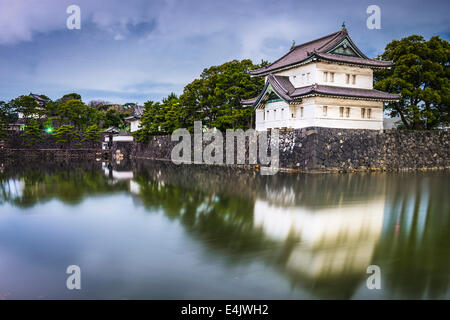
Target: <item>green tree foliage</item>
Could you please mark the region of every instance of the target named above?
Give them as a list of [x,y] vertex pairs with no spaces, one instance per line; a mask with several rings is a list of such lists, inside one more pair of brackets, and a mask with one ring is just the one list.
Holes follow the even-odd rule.
[[104,128],[115,127],[119,129],[124,129],[124,124],[125,124],[124,120],[125,114],[120,112],[120,111],[113,109],[109,109],[104,115],[104,122],[103,126]]
[[395,66],[388,70],[379,71],[375,73],[375,88],[383,91],[402,94],[401,102],[388,104],[386,108],[394,116],[400,115],[406,129],[431,129],[437,126],[449,124],[450,88],[450,46],[448,42],[436,36],[427,41],[421,36],[415,34],[400,40],[394,40],[387,45],[384,53],[379,57],[385,60],[393,60]]
[[65,95],[56,101],[59,103],[63,103],[70,100],[82,100],[80,95],[76,93],[70,93]]
[[57,116],[58,112],[58,105],[56,102],[49,100],[45,105],[45,115],[48,117],[52,117]]
[[171,94],[161,102],[147,101],[141,122],[141,129],[134,134],[138,141],[145,142],[149,136],[156,135],[171,134],[176,128],[187,128],[192,131],[194,121],[201,120],[205,125],[223,130],[230,128],[252,128],[254,111],[252,107],[243,107],[239,101],[257,96],[264,86],[264,80],[259,78],[251,77],[247,71],[264,66],[267,62],[262,61],[260,65],[255,65],[249,60],[234,60],[218,66],[214,66],[204,70],[200,78],[195,80],[186,86],[182,95],[178,98],[175,94]]
[[219,66],[213,66],[203,71],[199,79],[196,79],[185,87],[183,93],[180,97],[181,109],[181,119],[183,119],[183,126],[192,129],[194,120],[201,120],[210,127],[215,127],[222,130],[229,128],[249,128],[253,127],[253,119],[254,111],[252,107],[243,107],[239,100],[252,98],[258,95],[264,86],[264,80],[260,78],[250,76],[248,71],[265,66],[267,62],[262,61],[260,65],[254,65],[251,60],[241,60],[243,61],[234,60],[223,64]]
[[54,135],[58,138],[57,142],[60,143],[67,143],[67,144],[79,142],[81,137],[79,133],[78,133],[73,125],[62,125],[56,130]]
[[6,139],[7,137],[6,132],[7,124],[4,120],[0,118],[0,141],[2,141]]
[[0,121],[2,121],[7,124],[16,122],[18,118],[18,115],[11,103],[7,103],[3,101],[0,101]]
[[146,142],[150,136],[162,134],[160,129],[160,123],[164,121],[164,115],[162,111],[163,109],[159,102],[147,101],[144,105],[144,110],[143,115],[141,119],[140,129],[133,133],[137,141],[142,142]]
[[101,137],[101,132],[96,124],[95,124],[88,127],[87,128],[85,132],[84,137],[82,141],[95,142],[99,142]]
[[181,111],[182,111],[181,105],[179,99],[176,94],[172,93],[167,97],[162,100],[162,111],[164,115],[163,122],[159,126],[164,133],[171,134],[175,130],[184,126],[184,122]]
[[164,98],[160,104],[159,102],[147,101],[144,105],[145,107],[143,115],[141,119],[141,128],[134,135],[138,141],[145,142],[149,136],[156,135],[170,134],[178,128],[183,127],[183,121],[181,112],[182,110],[178,97],[172,92],[168,97]]
[[17,98],[10,101],[9,104],[11,108],[17,112],[22,112],[23,116],[27,123],[31,123],[31,119],[38,118],[44,115],[45,111],[37,102],[33,97],[26,95],[22,95]]
[[52,134],[54,129],[53,126],[53,122],[51,118],[50,117],[48,118],[47,119],[43,125],[44,129],[48,134]]
[[30,146],[42,141],[43,139],[43,135],[41,127],[39,125],[35,119],[30,119],[27,124],[24,131],[21,135],[25,143],[25,145]]
[[68,100],[59,105],[58,110],[58,115],[61,119],[63,121],[72,125],[81,130],[92,124],[97,124],[104,118],[101,112],[94,108],[86,105],[80,100],[74,100]]

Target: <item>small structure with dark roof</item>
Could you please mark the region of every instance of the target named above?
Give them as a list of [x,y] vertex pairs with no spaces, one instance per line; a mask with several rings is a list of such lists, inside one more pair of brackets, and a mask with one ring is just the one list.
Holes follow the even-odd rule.
[[138,130],[139,130],[140,122],[140,120],[143,114],[145,108],[143,107],[145,106],[138,106],[136,105],[131,108],[133,108],[133,112],[131,116],[126,117],[124,120],[129,123],[130,123],[130,132],[134,132]]
[[251,76],[265,77],[265,85],[260,95],[252,99],[241,101],[243,106],[254,106],[256,113],[256,130],[260,131],[275,128],[300,128],[313,126],[326,127],[360,129],[383,129],[383,103],[400,100],[400,95],[387,93],[373,89],[373,71],[393,66],[392,61],[384,61],[367,58],[353,42],[344,27],[339,31],[318,39],[292,47],[289,52],[274,62],[262,68],[250,71]]

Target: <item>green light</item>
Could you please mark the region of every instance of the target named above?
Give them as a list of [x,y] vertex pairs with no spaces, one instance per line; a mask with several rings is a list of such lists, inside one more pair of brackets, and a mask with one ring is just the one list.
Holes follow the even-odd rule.
[[49,127],[47,128],[46,129],[47,134],[48,133],[52,133],[53,132],[53,128]]

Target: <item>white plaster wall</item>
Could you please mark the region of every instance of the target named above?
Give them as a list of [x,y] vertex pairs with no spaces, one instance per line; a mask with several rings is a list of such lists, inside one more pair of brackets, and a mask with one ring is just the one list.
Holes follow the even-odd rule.
[[[352,66],[347,66],[328,63],[320,62],[316,64],[316,74],[317,84],[334,86],[356,88],[373,89],[373,70],[369,68],[363,68]],[[324,72],[334,72],[334,82],[329,81],[330,76],[328,73],[328,81],[324,81]],[[356,83],[352,85],[352,75],[356,75]],[[346,74],[350,74],[350,80],[348,84],[346,82]]]
[[[316,63],[310,63],[305,65],[304,65],[293,68],[286,70],[281,71],[274,74],[281,76],[288,76],[290,81],[296,89],[297,88],[311,85],[316,82]],[[308,72],[309,74],[309,80],[308,77]]]
[[[376,101],[370,101],[347,99],[328,98],[322,97],[315,97],[315,103],[316,115],[314,121],[314,126],[323,127],[339,128],[358,129],[362,129],[383,130],[383,103]],[[365,108],[366,110],[365,118],[362,118],[361,113],[361,108]],[[344,107],[344,112],[343,117],[340,116],[340,107]],[[323,115],[323,106],[327,106],[327,114]],[[350,116],[346,117],[346,108],[350,108]],[[371,111],[371,117],[367,118],[369,108]]]
[[[264,110],[258,108],[256,119],[256,130],[260,131],[277,128],[291,128],[298,129],[312,126],[336,128],[383,130],[383,102],[346,99],[330,98],[320,97],[304,98],[301,104],[293,104],[289,105],[283,101],[273,102],[266,105]],[[362,118],[361,111],[361,107],[366,109],[365,118]],[[346,108],[350,108],[350,113],[349,117],[346,116]],[[323,110],[323,106],[327,106],[327,112],[325,116]],[[341,106],[345,109],[341,118],[340,111]],[[369,108],[371,111],[371,117],[367,118]],[[303,117],[301,113],[301,107],[303,107]],[[276,118],[274,118],[274,110],[276,110]],[[263,112],[265,112],[265,120],[263,120]],[[295,117],[292,116],[295,110]],[[283,113],[280,111],[284,109]]]
[[[265,116],[260,113],[260,119],[256,118],[256,131],[262,131],[268,128],[277,128],[286,127],[290,119],[290,111],[289,104],[282,100],[280,101],[272,102],[265,105],[264,110]],[[265,120],[261,120],[265,118]],[[258,118],[258,112],[257,115]]]
[[140,120],[133,120],[135,121],[130,121],[130,132],[134,132],[138,130],[139,130],[140,122]]
[[133,137],[134,136],[129,135],[131,136],[113,136],[113,142],[132,142],[134,140]]
[[[331,63],[321,62],[314,62],[300,66],[274,73],[276,75],[283,76],[287,76],[295,88],[303,87],[317,83],[317,84],[335,86],[355,88],[373,89],[373,70],[369,68],[364,68],[353,66],[340,65]],[[334,72],[334,81],[330,82],[330,75],[328,75],[328,81],[324,81],[324,72]],[[355,84],[352,83],[352,75],[356,75],[356,80]],[[350,75],[349,83],[346,83],[346,74]],[[308,72],[310,74],[308,82],[307,76]]]

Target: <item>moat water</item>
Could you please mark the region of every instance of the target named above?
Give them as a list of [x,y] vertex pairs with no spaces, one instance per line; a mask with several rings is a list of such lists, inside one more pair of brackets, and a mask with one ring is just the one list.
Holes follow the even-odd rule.
[[[0,299],[311,299],[450,299],[450,174],[445,172],[349,174],[279,174],[262,177],[259,173],[220,167],[181,166],[160,162],[64,162],[44,163],[13,160],[0,160]],[[66,268],[75,264],[81,269],[81,290],[68,290]],[[373,264],[380,268],[381,289],[369,289],[367,268]]]

